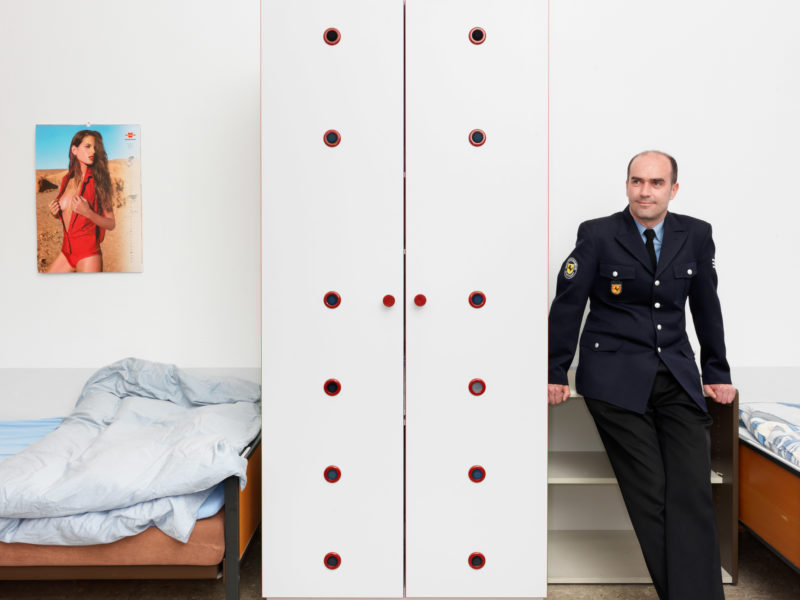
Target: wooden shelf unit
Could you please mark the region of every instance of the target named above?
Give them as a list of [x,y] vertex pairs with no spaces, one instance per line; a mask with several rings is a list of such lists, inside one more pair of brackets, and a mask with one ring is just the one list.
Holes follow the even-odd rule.
[[[574,390],[569,400],[561,405],[549,407],[549,445],[548,464],[549,506],[548,547],[548,582],[552,584],[567,583],[579,584],[646,583],[651,582],[637,540],[623,503],[614,474],[583,399]],[[723,406],[709,401],[709,410],[714,422],[711,433],[711,478],[720,542],[723,582],[736,584],[738,577],[738,394],[733,405]]]

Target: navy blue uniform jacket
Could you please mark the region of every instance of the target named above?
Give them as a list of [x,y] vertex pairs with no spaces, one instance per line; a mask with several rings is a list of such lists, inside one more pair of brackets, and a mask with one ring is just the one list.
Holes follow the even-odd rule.
[[590,302],[590,309],[581,337],[576,382],[577,391],[585,397],[603,401],[641,413],[645,412],[660,358],[685,390],[703,410],[707,410],[694,354],[686,334],[685,307],[688,300],[700,346],[700,361],[704,384],[731,383],[730,372],[726,358],[722,317],[717,291],[717,277],[714,262],[715,251],[710,224],[695,218],[668,212],[665,218],[663,238],[657,269],[654,274],[645,245],[627,206],[622,212],[582,223],[578,230],[576,247],[562,266],[558,277],[557,290],[549,315],[549,384],[567,384],[567,371],[573,358],[587,298]]

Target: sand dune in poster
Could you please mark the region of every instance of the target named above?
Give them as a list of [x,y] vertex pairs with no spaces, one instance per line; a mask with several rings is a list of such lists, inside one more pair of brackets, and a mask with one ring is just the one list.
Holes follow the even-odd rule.
[[[113,207],[116,223],[115,230],[107,231],[101,246],[104,272],[138,272],[142,270],[141,234],[141,217],[140,166],[138,157],[128,159],[114,159],[108,161],[113,193]],[[44,169],[36,171],[36,208],[38,231],[37,266],[39,272],[46,272],[61,250],[63,235],[61,221],[50,214],[48,205],[56,196],[62,179],[66,173],[67,169]]]

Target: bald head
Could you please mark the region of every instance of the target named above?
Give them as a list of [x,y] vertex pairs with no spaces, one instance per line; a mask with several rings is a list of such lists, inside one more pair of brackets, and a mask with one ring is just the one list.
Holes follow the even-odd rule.
[[627,175],[626,180],[630,178],[631,167],[634,161],[638,158],[645,155],[658,155],[664,157],[669,161],[671,169],[671,184],[673,185],[677,182],[678,174],[678,168],[676,160],[670,154],[655,150],[647,150],[649,151],[644,151],[637,154],[629,161],[627,169]]

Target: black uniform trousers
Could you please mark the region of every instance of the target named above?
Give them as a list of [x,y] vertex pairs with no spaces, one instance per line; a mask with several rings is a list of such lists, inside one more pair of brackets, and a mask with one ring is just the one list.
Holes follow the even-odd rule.
[[685,392],[661,361],[644,415],[597,400],[586,399],[616,476],[655,588],[661,600],[724,600],[721,577],[720,556],[710,480],[710,427],[713,420]]

